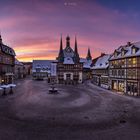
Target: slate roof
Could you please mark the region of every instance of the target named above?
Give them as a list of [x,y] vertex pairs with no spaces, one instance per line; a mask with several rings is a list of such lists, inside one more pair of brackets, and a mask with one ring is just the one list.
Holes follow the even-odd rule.
[[24,64],[15,58],[15,65],[19,65],[23,66]]
[[85,58],[80,58],[80,62],[83,63],[84,63],[88,60]]
[[94,65],[93,67],[92,65],[92,69],[104,69],[108,68],[109,64],[109,58],[112,56],[110,54],[106,54],[98,58],[95,64]]
[[64,60],[63,64],[74,64],[74,62],[72,58],[70,57],[65,57]]
[[[111,58],[109,59],[112,60],[123,58],[136,56],[140,56],[140,42],[134,42],[136,43],[132,43],[129,45],[125,45],[121,46],[117,49],[115,50]],[[135,54],[132,53],[132,49],[133,47],[137,48],[137,50]],[[121,53],[123,49],[125,52],[125,53],[123,56]],[[115,56],[115,52],[119,53],[118,54],[117,57]]]
[[80,62],[83,63],[83,68],[87,68],[90,69],[91,68],[92,60],[88,60],[85,58],[80,58]]
[[40,68],[42,72],[50,72],[51,67],[51,63],[56,61],[54,60],[33,60],[33,68],[32,68],[34,73],[35,71],[36,73],[36,68]]
[[0,44],[1,51],[6,54],[14,56],[16,55],[14,50],[10,47],[2,43],[3,44]]
[[65,57],[74,57],[74,53],[75,54],[72,48],[71,47],[67,47],[63,50],[64,56]]
[[89,68],[90,69],[91,68],[92,60],[88,60],[84,63],[83,68]]

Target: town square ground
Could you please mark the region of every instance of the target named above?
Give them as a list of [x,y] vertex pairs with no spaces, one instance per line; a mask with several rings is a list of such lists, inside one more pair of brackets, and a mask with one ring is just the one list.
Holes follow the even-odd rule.
[[17,81],[17,86],[15,90],[13,95],[1,96],[0,99],[0,140],[126,140],[140,140],[140,98],[130,97],[118,94],[98,87],[89,82],[75,86],[71,85],[55,85],[60,93],[56,94],[49,94],[49,89],[50,85],[45,81],[35,81],[30,78],[25,78],[27,79]]

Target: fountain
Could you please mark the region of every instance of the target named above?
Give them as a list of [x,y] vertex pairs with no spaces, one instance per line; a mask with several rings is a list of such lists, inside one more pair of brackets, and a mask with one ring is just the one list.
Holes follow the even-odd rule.
[[49,89],[49,93],[53,94],[54,93],[58,93],[58,89],[54,86],[54,83],[51,83],[51,87]]

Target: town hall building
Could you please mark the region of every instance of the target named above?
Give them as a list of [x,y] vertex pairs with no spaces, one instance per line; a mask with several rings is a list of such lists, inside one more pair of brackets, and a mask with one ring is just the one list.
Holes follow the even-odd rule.
[[80,58],[78,50],[77,40],[75,36],[74,50],[71,46],[70,43],[70,38],[68,35],[66,38],[66,44],[64,48],[63,47],[63,43],[62,38],[61,36],[60,43],[60,47],[58,55],[56,59],[57,60],[33,60],[33,68],[32,73],[33,79],[41,79],[43,80],[48,79],[51,83],[68,84],[74,84],[83,83],[84,81],[85,80],[90,79],[91,71],[92,56],[91,55],[89,47],[86,59],[84,58]]
[[71,47],[70,42],[70,38],[68,35],[66,38],[66,46],[63,50],[63,45],[62,38],[61,36],[60,44],[60,48],[59,53],[57,59],[58,63],[57,61],[57,77],[58,83],[63,84],[73,84],[82,83],[83,81],[83,64],[84,63],[80,62],[80,59],[78,51],[77,42],[76,38],[75,37],[75,42],[74,51]]

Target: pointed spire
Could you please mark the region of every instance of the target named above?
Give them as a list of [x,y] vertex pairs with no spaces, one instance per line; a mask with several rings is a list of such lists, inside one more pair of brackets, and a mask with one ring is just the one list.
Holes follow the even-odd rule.
[[2,44],[2,42],[1,31],[0,32],[0,44]]
[[79,62],[80,58],[79,57],[78,51],[77,42],[76,35],[75,37],[75,50],[74,48],[75,56],[75,61],[76,63]]
[[77,44],[77,40],[75,35],[75,51],[74,49],[75,53],[79,54],[78,53]]
[[88,48],[87,57],[86,58],[87,60],[91,60],[92,58],[90,51],[90,48]]
[[59,53],[63,50],[63,46],[62,39],[62,34],[61,34],[60,47]]
[[63,61],[63,47],[62,36],[61,34],[60,44],[60,48],[58,56],[58,59],[60,62]]

